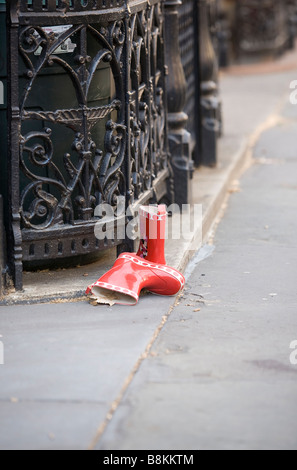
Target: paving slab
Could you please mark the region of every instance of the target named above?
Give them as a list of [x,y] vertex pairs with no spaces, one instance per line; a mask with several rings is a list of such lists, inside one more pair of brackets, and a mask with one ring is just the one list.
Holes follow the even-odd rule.
[[97,430],[105,418],[138,360],[150,342],[164,315],[169,311],[173,299],[150,295],[141,299],[137,307],[124,309],[120,306],[108,307],[93,307],[86,302],[0,307],[0,328],[1,340],[4,345],[4,365],[0,365],[0,449],[87,449]]

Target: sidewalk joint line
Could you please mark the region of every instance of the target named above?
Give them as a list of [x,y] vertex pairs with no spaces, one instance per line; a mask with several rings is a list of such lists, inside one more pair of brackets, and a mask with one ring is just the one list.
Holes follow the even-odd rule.
[[96,446],[99,442],[103,435],[108,425],[111,421],[124,396],[126,392],[133,380],[136,374],[139,370],[142,364],[149,356],[151,350],[155,342],[172,313],[176,306],[177,306],[180,299],[183,295],[183,290],[176,298],[174,302],[169,309],[168,314],[163,315],[162,319],[155,331],[144,352],[140,356],[134,366],[132,370],[126,379],[116,399],[112,403],[110,408],[106,415],[105,419],[98,428],[96,433],[93,439],[88,447],[88,450],[94,450]]

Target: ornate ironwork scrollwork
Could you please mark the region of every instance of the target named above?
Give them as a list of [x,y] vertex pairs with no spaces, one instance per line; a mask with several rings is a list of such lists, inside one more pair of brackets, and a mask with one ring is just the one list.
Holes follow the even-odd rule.
[[167,165],[167,151],[165,141],[166,137],[165,118],[165,106],[163,98],[164,84],[163,33],[162,13],[160,4],[156,4],[144,11],[134,14],[130,20],[130,26],[132,42],[131,53],[131,63],[129,75],[131,82],[131,88],[129,92],[131,166],[130,193],[136,199],[147,190],[151,188],[153,182],[161,170],[165,169]]
[[[32,148],[27,145],[21,145],[21,154],[22,170],[26,178],[34,182],[27,184],[23,190],[21,200],[21,215],[25,227],[38,230],[44,230],[58,223],[74,223],[78,221],[87,221],[91,219],[96,205],[103,201],[115,204],[114,194],[118,192],[116,187],[123,179],[121,168],[125,153],[125,127],[121,118],[122,101],[118,98],[123,98],[120,70],[120,63],[125,37],[123,21],[115,21],[107,30],[99,31],[92,26],[70,26],[61,34],[47,33],[44,27],[24,27],[20,33],[20,52],[27,67],[28,84],[21,105],[21,117],[24,122],[39,122],[68,127],[76,133],[71,147],[58,164],[53,162],[54,144],[51,140],[51,129],[41,132],[30,132],[22,137],[25,143],[33,139]],[[27,104],[32,89],[43,68],[57,66],[70,77],[77,99],[77,108],[47,110],[30,110]],[[97,107],[89,104],[88,95],[97,70],[103,63],[108,63],[114,79],[117,96],[108,103]],[[109,119],[106,123],[105,148],[97,148],[98,144],[92,135],[92,129],[101,121],[106,121],[115,111],[120,121],[116,123]],[[57,49],[68,39],[81,44],[76,57],[67,60],[61,55],[56,54]],[[97,42],[98,49],[92,58],[87,52],[90,37]],[[38,173],[36,167],[41,166],[46,167],[47,176]],[[35,143],[36,139],[42,139],[47,143],[43,148]],[[26,161],[26,154],[32,164],[30,170]],[[50,197],[51,187],[55,189],[55,196]],[[41,207],[48,207],[47,217]],[[49,193],[42,189],[46,184]],[[33,200],[28,196],[31,191]]]

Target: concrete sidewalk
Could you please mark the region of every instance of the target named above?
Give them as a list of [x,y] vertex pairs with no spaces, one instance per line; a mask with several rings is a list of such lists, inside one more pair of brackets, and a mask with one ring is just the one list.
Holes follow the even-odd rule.
[[[296,224],[297,107],[283,105],[288,99],[290,81],[296,78],[297,72],[288,72],[267,76],[264,82],[261,76],[237,77],[225,76],[222,82],[225,116],[225,136],[222,140],[220,164],[216,174],[205,168],[199,172],[200,200],[206,207],[209,199],[213,199],[214,214],[208,214],[208,229],[226,191],[220,172],[226,171],[228,161],[229,178],[236,173],[236,164],[230,174],[230,163],[248,148],[250,152],[262,129],[269,128],[261,136],[254,151],[257,161],[242,179],[242,192],[233,192],[227,214],[216,233],[214,254],[198,264],[199,257],[189,265],[187,289],[179,304],[172,306],[173,300],[150,296],[142,298],[138,306],[132,309],[120,307],[92,307],[87,302],[10,306],[0,308],[0,332],[5,354],[5,365],[0,365],[0,449],[193,449],[218,448],[297,448],[296,381],[297,368],[289,363],[289,343],[297,338],[296,319]],[[207,178],[212,178],[217,191],[207,194]],[[197,255],[202,258],[211,252],[212,248],[207,247]]]

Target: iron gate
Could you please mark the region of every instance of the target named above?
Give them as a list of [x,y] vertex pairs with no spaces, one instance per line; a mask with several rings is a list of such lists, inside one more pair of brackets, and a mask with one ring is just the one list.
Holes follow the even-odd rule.
[[[8,204],[6,219],[9,235],[8,253],[16,288],[21,289],[23,263],[71,257],[93,253],[114,246],[123,244],[116,231],[114,240],[97,240],[94,234],[94,226],[101,221],[93,214],[99,203],[109,203],[116,211],[117,197],[123,196],[126,206],[152,201],[156,202],[166,195],[171,200],[171,172],[168,154],[165,95],[165,76],[162,2],[157,0],[31,0],[25,1],[11,0],[7,4],[8,71],[8,184],[4,196]],[[63,75],[64,91],[59,90],[62,106],[55,102],[55,90],[41,90],[48,95],[48,107],[38,104],[44,100],[37,88],[46,75],[56,72]],[[97,73],[104,74],[107,91],[104,99],[99,98]]]

